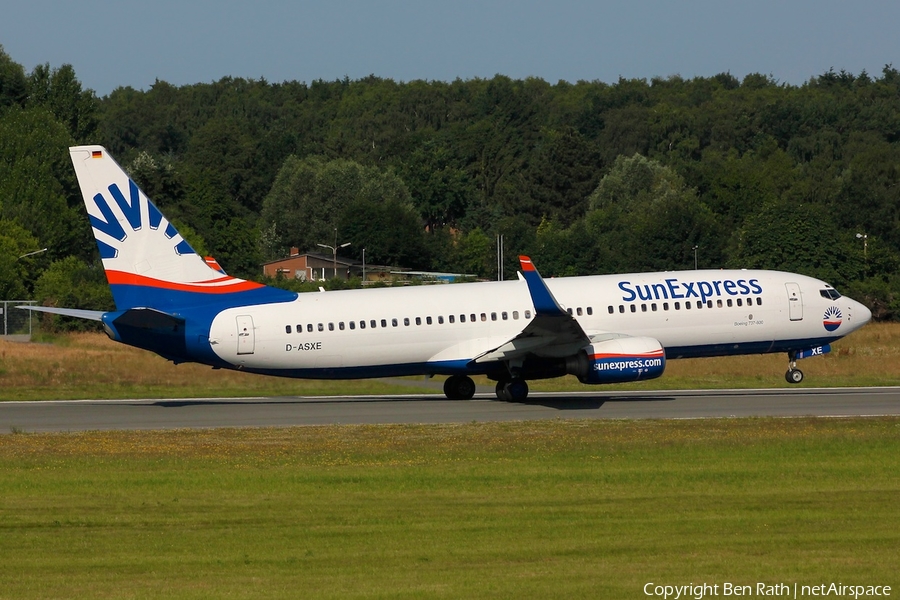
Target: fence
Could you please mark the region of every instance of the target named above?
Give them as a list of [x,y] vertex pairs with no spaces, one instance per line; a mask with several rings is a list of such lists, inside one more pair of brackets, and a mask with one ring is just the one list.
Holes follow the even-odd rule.
[[16,309],[15,307],[21,305],[33,305],[36,301],[14,300],[9,301],[0,301],[0,311],[2,318],[2,330],[0,330],[0,339],[19,341],[30,341],[32,333],[32,315],[33,311]]

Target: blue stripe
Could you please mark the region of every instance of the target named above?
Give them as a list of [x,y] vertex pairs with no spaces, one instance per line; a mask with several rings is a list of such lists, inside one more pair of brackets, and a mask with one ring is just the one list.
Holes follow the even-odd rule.
[[261,304],[266,304],[295,301],[297,293],[267,286],[245,291],[218,294],[214,293],[190,292],[124,284],[115,284],[110,286],[118,310],[140,307],[154,308],[169,313],[182,313],[187,308],[201,306],[206,310],[218,312],[228,308]]
[[691,346],[665,347],[666,359],[691,358],[751,354],[759,354],[785,352],[809,349],[831,343],[837,340],[842,336],[772,341],[759,341],[753,342],[712,344]]

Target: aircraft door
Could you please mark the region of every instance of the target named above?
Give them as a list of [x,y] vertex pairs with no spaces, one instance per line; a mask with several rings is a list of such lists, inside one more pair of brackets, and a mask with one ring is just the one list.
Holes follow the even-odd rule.
[[787,283],[785,284],[787,292],[789,305],[789,316],[791,321],[798,321],[803,319],[803,314],[802,297],[799,284],[793,283]]
[[238,335],[238,342],[237,355],[253,354],[255,345],[255,337],[252,317],[248,315],[236,316]]

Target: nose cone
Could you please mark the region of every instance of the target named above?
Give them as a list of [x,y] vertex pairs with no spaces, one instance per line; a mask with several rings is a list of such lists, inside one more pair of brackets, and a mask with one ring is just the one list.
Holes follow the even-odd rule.
[[851,323],[855,329],[860,328],[871,320],[872,314],[868,308],[862,304],[856,301],[851,301],[850,308]]

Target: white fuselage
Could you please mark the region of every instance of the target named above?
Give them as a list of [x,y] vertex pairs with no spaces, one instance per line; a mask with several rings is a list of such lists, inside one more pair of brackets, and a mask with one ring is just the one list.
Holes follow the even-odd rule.
[[[247,370],[310,377],[357,377],[420,373],[433,374],[461,372],[472,359],[499,346],[519,334],[533,316],[534,308],[525,280],[516,281],[304,293],[292,302],[225,309],[213,319],[208,340],[217,356],[233,366]],[[560,305],[570,312],[589,336],[610,333],[657,338],[670,358],[797,350],[833,341],[864,325],[872,315],[863,305],[838,294],[824,282],[796,274],[771,271],[720,270],[610,275],[549,279],[545,282]]]

